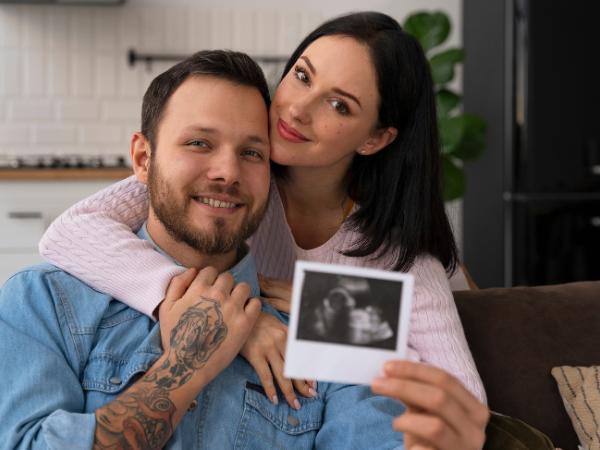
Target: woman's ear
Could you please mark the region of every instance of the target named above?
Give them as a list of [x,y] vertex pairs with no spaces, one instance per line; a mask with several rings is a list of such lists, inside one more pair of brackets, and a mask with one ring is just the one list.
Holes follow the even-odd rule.
[[376,130],[369,140],[358,149],[358,153],[362,155],[370,155],[376,153],[380,150],[384,148],[388,145],[395,140],[398,134],[398,130],[393,127],[387,127],[387,128]]
[[141,132],[135,132],[131,141],[131,156],[133,168],[137,179],[141,184],[148,184],[148,170],[150,162],[151,151],[151,147],[149,142]]

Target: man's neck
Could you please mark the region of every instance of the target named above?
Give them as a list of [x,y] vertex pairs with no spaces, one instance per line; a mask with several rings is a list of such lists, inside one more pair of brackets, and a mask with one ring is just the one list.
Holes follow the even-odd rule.
[[186,268],[195,268],[199,271],[206,267],[211,266],[215,268],[221,273],[231,269],[238,261],[238,253],[237,249],[229,253],[221,255],[208,255],[204,254],[184,243],[176,241],[168,232],[160,221],[151,212],[147,223],[147,231],[150,237],[159,248]]

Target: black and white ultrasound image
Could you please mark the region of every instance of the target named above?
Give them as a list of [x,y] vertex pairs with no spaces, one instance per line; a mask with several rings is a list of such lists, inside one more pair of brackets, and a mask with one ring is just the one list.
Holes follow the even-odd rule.
[[297,339],[304,340],[392,350],[396,350],[399,315],[401,303],[402,282],[363,277],[306,271],[302,289]]

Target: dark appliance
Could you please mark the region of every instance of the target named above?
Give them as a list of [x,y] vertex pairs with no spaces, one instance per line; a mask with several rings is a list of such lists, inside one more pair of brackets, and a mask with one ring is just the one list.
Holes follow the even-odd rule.
[[464,262],[482,287],[525,285],[542,285],[600,279],[600,107],[600,91],[597,87],[600,68],[600,2],[593,0],[493,0],[489,1],[465,0],[464,42],[466,53],[464,83],[466,110],[481,114],[489,122],[488,147],[484,157],[466,167],[469,184],[464,203]]

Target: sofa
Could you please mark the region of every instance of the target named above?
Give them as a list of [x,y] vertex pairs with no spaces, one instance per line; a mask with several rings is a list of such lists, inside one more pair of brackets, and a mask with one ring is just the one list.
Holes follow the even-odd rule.
[[490,410],[519,419],[547,435],[556,447],[566,450],[578,450],[579,440],[560,396],[556,381],[551,374],[552,368],[558,366],[590,366],[600,364],[600,281],[594,282],[580,282],[555,286],[498,288],[454,292],[454,297],[470,348],[487,393]]

